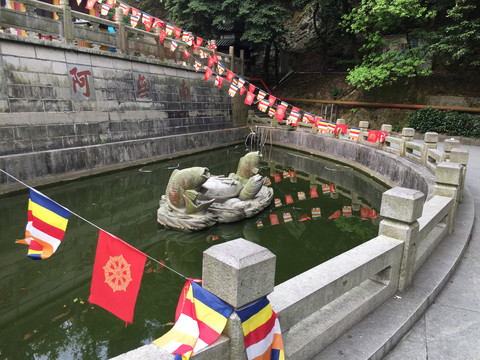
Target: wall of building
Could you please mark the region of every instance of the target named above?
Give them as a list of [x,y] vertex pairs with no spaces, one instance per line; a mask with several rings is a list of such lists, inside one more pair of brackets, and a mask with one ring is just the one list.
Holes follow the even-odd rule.
[[[164,157],[180,151],[199,150],[245,139],[245,131],[233,128],[245,125],[242,108],[227,94],[228,88],[219,89],[213,85],[213,79],[205,83],[203,72],[197,72],[179,64],[162,64],[158,60],[145,58],[141,61],[136,57],[91,49],[82,49],[56,42],[36,41],[30,38],[14,41],[0,37],[0,163],[5,171],[11,171],[25,180],[36,180],[110,166]],[[212,131],[221,131],[221,136],[197,136]],[[0,187],[6,180],[0,178]]]

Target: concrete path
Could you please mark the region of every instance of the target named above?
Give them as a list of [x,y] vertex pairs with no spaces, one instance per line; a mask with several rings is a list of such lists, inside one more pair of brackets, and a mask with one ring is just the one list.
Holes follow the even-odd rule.
[[388,355],[383,358],[387,360],[425,360],[480,359],[480,217],[479,213],[480,203],[480,147],[462,146],[469,149],[469,163],[467,167],[466,184],[469,188],[476,208],[475,221],[471,240],[457,268],[444,288],[420,319],[407,334]]

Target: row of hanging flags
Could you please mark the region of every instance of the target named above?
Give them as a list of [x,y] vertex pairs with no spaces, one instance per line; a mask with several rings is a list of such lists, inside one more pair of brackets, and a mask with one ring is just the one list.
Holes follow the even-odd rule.
[[[114,235],[105,231],[34,189],[30,187],[29,196],[27,222],[25,230],[25,238],[16,242],[28,245],[27,257],[36,260],[46,259],[53,255],[62,242],[71,213],[99,229],[89,300],[90,302],[103,308],[127,323],[133,323],[134,309],[147,257],[157,261]],[[175,324],[171,330],[152,343],[176,355],[175,360],[188,360],[191,355],[215,342],[222,332],[233,308],[197,284],[200,280],[194,280],[183,276],[160,261],[161,267],[166,267],[187,279],[178,302],[175,318]],[[263,299],[236,312],[241,317],[248,359],[284,359],[284,354],[280,328],[277,316],[271,307],[268,298]],[[0,169],[6,175],[14,177]]]
[[[337,210],[327,218],[330,220],[342,217],[353,217],[352,206],[344,205],[341,210]],[[311,217],[307,214],[301,215],[298,219],[299,222],[310,220],[317,220],[322,218],[321,207],[314,207],[311,211]],[[366,206],[360,208],[360,217],[363,218],[378,219],[377,211],[367,206]],[[283,174],[277,173],[274,174],[274,181],[277,183],[282,181],[282,174],[284,179],[290,179],[295,178],[295,173],[292,169],[288,171],[283,171]],[[335,184],[331,183],[332,184],[323,184],[321,187],[323,195],[327,195],[336,194]],[[285,224],[295,222],[290,212],[283,212],[283,221]],[[280,223],[277,214],[271,213],[273,214],[269,214],[270,225],[279,225]],[[295,204],[292,194],[285,194],[285,205]],[[309,194],[311,199],[320,197],[316,188],[310,188]],[[306,200],[307,198],[305,191],[298,191],[297,194],[298,201]],[[275,208],[283,207],[282,199],[278,198],[274,198],[274,204]],[[256,223],[258,229],[264,228],[264,224],[263,220],[258,220]],[[272,183],[269,177],[266,177],[265,182],[265,186],[270,186]]]
[[[238,92],[243,96],[246,92],[244,103],[251,106],[254,102],[260,111],[267,113],[270,117],[275,118],[280,122],[284,122],[289,126],[297,127],[299,121],[313,124],[319,133],[332,133],[337,136],[344,134],[349,140],[358,141],[361,128],[349,127],[345,124],[336,124],[291,105],[281,100],[250,83],[226,68],[219,60],[215,52],[217,48],[215,40],[209,40],[207,44],[209,49],[213,51],[211,55],[200,49],[200,59],[194,58],[193,66],[197,72],[205,67],[205,82],[215,75],[214,86],[221,88],[225,78],[230,84],[228,92],[229,96],[234,97]],[[204,39],[148,14],[120,1],[114,0],[87,0],[86,8],[91,10],[98,1],[102,15],[107,15],[111,8],[118,4],[125,16],[130,15],[130,26],[136,27],[141,18],[147,32],[156,28],[160,29],[159,40],[162,44],[167,36],[173,37],[170,46],[170,52],[175,52],[179,44],[177,40],[182,41],[196,50],[203,45]],[[372,143],[383,142],[389,133],[385,131],[369,130],[367,140]],[[189,58],[192,54],[185,48],[183,52],[185,59]],[[200,60],[208,58],[208,64],[204,66]],[[78,6],[83,0],[77,0]],[[214,72],[214,64],[216,64],[216,72]],[[291,110],[287,117],[287,109]],[[222,77],[225,72],[226,76]]]

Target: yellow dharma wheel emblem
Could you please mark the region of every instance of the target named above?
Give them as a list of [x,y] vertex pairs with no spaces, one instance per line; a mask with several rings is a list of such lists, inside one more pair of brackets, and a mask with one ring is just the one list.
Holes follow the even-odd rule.
[[123,254],[119,256],[111,257],[104,267],[103,267],[105,275],[105,282],[111,287],[114,292],[123,290],[125,292],[129,284],[132,281],[130,267],[131,265],[123,258]]

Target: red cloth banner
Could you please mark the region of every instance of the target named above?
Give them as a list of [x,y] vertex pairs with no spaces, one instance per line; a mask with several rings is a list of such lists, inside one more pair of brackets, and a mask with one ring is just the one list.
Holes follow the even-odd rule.
[[206,70],[205,73],[205,81],[207,81],[208,82],[213,73],[214,72],[210,69],[208,68],[204,69]]
[[146,255],[130,245],[115,236],[100,230],[97,246],[94,266],[89,301],[102,307],[127,323],[132,323],[133,319],[135,304],[143,273],[146,260]]
[[235,75],[234,73],[227,69],[227,72],[226,79],[229,83],[230,82],[232,81]]

